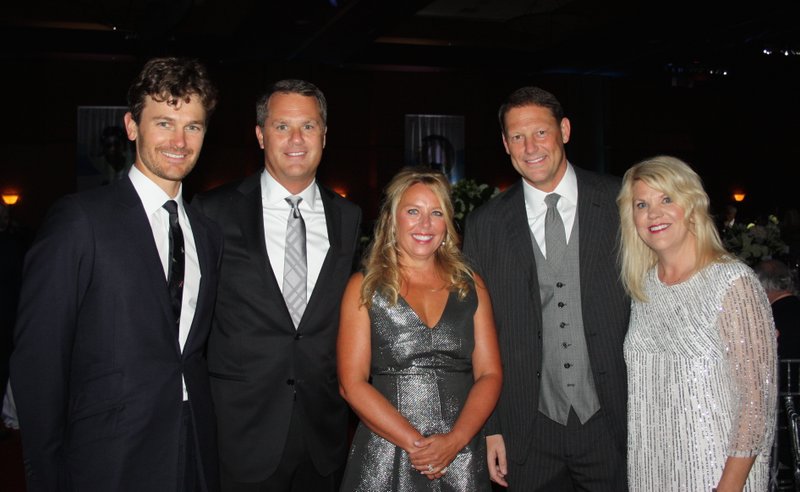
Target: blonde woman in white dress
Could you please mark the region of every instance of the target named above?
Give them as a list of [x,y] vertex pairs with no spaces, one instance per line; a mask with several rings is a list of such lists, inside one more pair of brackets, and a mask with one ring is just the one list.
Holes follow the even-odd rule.
[[768,486],[769,460],[776,415],[776,342],[770,306],[754,272],[725,251],[709,213],[709,199],[698,176],[687,164],[673,157],[661,156],[638,163],[626,172],[618,201],[621,220],[621,257],[623,282],[633,300],[630,326],[623,349],[628,369],[628,475],[630,491],[680,491],[695,492],[766,491]]

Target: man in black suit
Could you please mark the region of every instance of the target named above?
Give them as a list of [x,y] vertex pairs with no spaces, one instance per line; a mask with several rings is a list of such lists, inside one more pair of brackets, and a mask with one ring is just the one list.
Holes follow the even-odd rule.
[[555,96],[535,87],[525,87],[513,92],[498,111],[504,146],[522,179],[467,217],[465,250],[486,282],[492,298],[505,374],[503,390],[497,408],[486,426],[490,476],[495,482],[519,491],[626,491],[626,374],[622,348],[629,317],[629,302],[619,281],[615,250],[619,220],[615,200],[619,187],[618,180],[575,167],[567,161],[564,146],[569,141],[571,126]]
[[26,259],[12,361],[11,382],[17,404],[29,491],[214,491],[219,489],[214,412],[204,351],[211,321],[222,242],[218,227],[183,203],[181,181],[193,169],[202,147],[208,119],[216,104],[216,93],[203,66],[193,60],[164,58],[149,60],[128,91],[129,112],[124,117],[128,138],[136,142],[136,161],[126,178],[104,187],[63,198],[53,206]]
[[[219,292],[209,346],[209,359],[212,389],[217,410],[223,490],[229,491],[337,491],[346,454],[348,408],[339,395],[336,375],[335,346],[341,297],[352,270],[358,242],[361,212],[359,208],[317,182],[315,176],[325,146],[327,106],[323,93],[309,81],[285,80],[273,84],[257,102],[256,138],[264,152],[265,171],[199,196],[195,203],[223,228],[225,240]],[[301,221],[304,229],[299,252],[291,230]],[[300,281],[289,284],[291,274],[301,271]],[[302,258],[302,269],[297,269],[296,258]]]

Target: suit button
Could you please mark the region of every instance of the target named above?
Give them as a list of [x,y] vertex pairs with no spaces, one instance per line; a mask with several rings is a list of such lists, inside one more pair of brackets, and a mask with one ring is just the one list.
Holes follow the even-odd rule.
[[557,282],[556,285],[556,287],[561,288],[565,285],[561,282]]
[[541,331],[538,331],[538,338],[541,339]]
[[564,369],[565,368],[569,369],[571,366],[571,364],[569,363],[565,363],[564,365]]
[[286,382],[287,385],[293,385],[295,384],[295,380],[293,379],[287,379]]
[[303,338],[303,335],[298,333],[299,334],[296,334],[294,338],[295,340],[299,340]]
[[537,379],[540,378],[540,372],[538,371],[537,370],[536,375]]
[[564,302],[560,302],[557,304],[559,308],[563,308],[565,305],[565,303]]

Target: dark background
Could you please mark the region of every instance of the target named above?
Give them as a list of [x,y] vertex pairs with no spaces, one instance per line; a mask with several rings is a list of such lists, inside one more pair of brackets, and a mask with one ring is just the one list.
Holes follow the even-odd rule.
[[[640,159],[666,152],[689,161],[704,179],[716,212],[725,208],[735,190],[747,192],[739,214],[745,220],[772,213],[782,218],[787,210],[798,208],[800,110],[800,0],[760,0],[748,3],[689,0],[287,0],[9,0],[0,9],[0,192],[14,191],[22,194],[12,217],[27,232],[35,231],[54,199],[76,190],[77,106],[124,106],[127,87],[149,57],[171,55],[198,57],[207,64],[222,94],[197,167],[184,183],[187,196],[259,170],[264,161],[254,135],[256,97],[271,81],[294,76],[312,81],[324,91],[329,101],[328,141],[318,178],[362,206],[367,223],[376,215],[382,187],[404,163],[404,114],[463,114],[465,123],[465,175],[502,188],[518,178],[503,150],[495,111],[509,92],[523,85],[540,85],[558,96],[573,124],[567,155],[578,166],[619,175]],[[24,491],[18,433],[0,442],[0,474],[3,490]]]
[[29,0],[4,6],[0,15],[0,61],[3,102],[0,123],[0,191],[16,190],[23,196],[14,210],[14,220],[35,230],[53,200],[75,190],[76,108],[82,105],[125,105],[126,88],[148,57],[167,55],[195,56],[207,64],[222,94],[197,167],[184,183],[187,196],[259,170],[264,163],[254,135],[256,97],[270,81],[290,77],[309,79],[324,91],[329,101],[328,143],[318,177],[362,206],[367,220],[375,217],[382,187],[403,164],[405,113],[464,115],[466,176],[503,188],[517,178],[502,147],[495,111],[509,92],[523,85],[540,85],[560,98],[574,129],[566,154],[575,165],[619,175],[639,159],[666,152],[689,161],[704,179],[715,209],[720,211],[737,189],[747,193],[740,215],[751,217],[797,207],[800,56],[799,1],[767,0],[738,7],[726,2],[595,0],[486,1],[448,0],[395,2],[374,0],[295,0],[284,2],[253,0]]

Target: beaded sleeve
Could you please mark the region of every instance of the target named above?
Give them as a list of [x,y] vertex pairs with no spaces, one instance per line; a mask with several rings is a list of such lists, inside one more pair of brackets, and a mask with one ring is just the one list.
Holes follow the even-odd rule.
[[723,299],[718,324],[730,380],[733,412],[728,445],[728,455],[734,457],[748,457],[767,452],[771,444],[775,425],[777,399],[776,374],[777,357],[776,352],[776,338],[770,305],[756,278],[752,274],[736,278],[730,286]]

